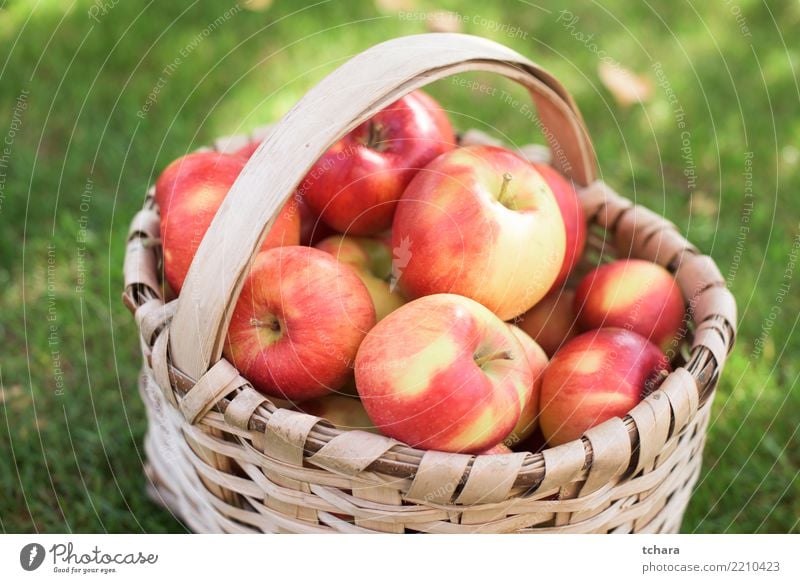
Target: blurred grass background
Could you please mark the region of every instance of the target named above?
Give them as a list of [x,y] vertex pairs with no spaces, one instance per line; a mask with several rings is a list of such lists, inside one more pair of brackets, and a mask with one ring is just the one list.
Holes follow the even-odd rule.
[[[793,38],[800,22],[800,4],[738,0],[715,3],[564,2],[550,3],[391,0],[351,2],[201,2],[7,1],[0,4],[0,141],[0,341],[0,530],[7,532],[172,532],[185,528],[145,496],[141,443],[146,426],[136,386],[140,356],[134,323],[120,301],[125,232],[149,185],[168,162],[220,135],[241,132],[278,118],[311,86],[349,56],[382,40],[444,26],[495,39],[533,58],[558,76],[575,96],[595,142],[602,177],[620,191],[671,218],[688,238],[716,259],[739,303],[739,343],[725,370],[715,402],[702,475],[684,521],[684,532],[797,532],[800,503],[798,428],[800,407],[797,260],[800,212],[797,198],[800,122],[796,70],[800,48]],[[461,129],[478,126],[518,145],[539,139],[521,113],[499,99],[444,81],[431,88]],[[599,80],[598,64],[611,58],[649,82],[652,94],[641,104],[621,107]],[[494,77],[476,74],[475,80],[512,90]],[[459,16],[429,21],[430,14],[444,9]]]

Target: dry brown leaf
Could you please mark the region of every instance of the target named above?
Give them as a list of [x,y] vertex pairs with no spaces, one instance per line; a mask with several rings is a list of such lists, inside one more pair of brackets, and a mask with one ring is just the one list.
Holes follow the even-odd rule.
[[446,11],[437,11],[428,14],[426,20],[427,28],[430,32],[451,33],[456,33],[462,31],[462,20],[457,13]]
[[248,10],[256,12],[265,11],[273,5],[273,0],[245,0],[243,3],[243,7]]
[[416,6],[415,0],[375,0],[375,5],[378,10],[382,12],[391,12],[408,11],[413,10]]
[[706,194],[705,192],[698,190],[693,193],[691,197],[691,213],[706,217],[715,217],[719,211],[719,207],[718,200]]
[[626,107],[636,103],[646,102],[651,96],[653,88],[652,82],[646,77],[634,73],[618,64],[611,64],[603,60],[598,67],[598,73],[601,81],[620,105]]

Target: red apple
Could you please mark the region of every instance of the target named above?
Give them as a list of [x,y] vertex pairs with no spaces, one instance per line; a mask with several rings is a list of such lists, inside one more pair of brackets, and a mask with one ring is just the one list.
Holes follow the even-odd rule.
[[296,196],[300,217],[300,245],[314,246],[319,242],[330,236],[334,235],[335,231],[322,221],[311,209],[308,204],[302,196]]
[[309,247],[290,246],[258,253],[234,310],[225,348],[225,355],[257,389],[269,395],[294,401],[299,401],[321,396],[341,388],[352,374],[352,364],[359,346],[367,332],[375,323],[374,307],[365,286],[351,268],[323,252]]
[[533,379],[533,383],[530,397],[523,408],[518,421],[514,428],[504,441],[507,446],[511,447],[526,440],[538,427],[538,418],[540,406],[540,397],[543,374],[548,364],[548,358],[543,349],[528,335],[522,330],[516,326],[509,324],[509,328],[523,347],[525,355],[530,366]]
[[320,158],[299,186],[299,192],[305,196],[312,210],[328,224],[339,232],[355,235],[375,234],[390,227],[398,199],[417,171],[440,154],[454,148],[455,142],[453,131],[444,113],[431,98],[422,98],[417,91],[402,98],[350,132]]
[[[161,214],[160,232],[162,241],[165,278],[176,293],[180,291],[192,260],[220,205],[246,163],[242,157],[213,153],[199,153],[190,155],[171,163],[156,183],[156,198],[159,203]],[[262,245],[261,251],[284,245],[298,245],[299,239],[300,219],[295,200],[291,199],[284,206]]]
[[685,313],[684,301],[679,288],[673,277],[666,269],[649,261],[634,259],[623,259],[598,267],[583,278],[576,291],[573,308],[578,315],[578,323],[585,330],[606,327],[622,328],[638,333],[663,348],[669,345],[682,325]]
[[544,373],[541,396],[540,427],[550,446],[556,446],[578,438],[588,429],[613,417],[623,417],[645,396],[657,388],[671,369],[666,357],[659,348],[640,335],[623,329],[606,328],[584,333],[571,340],[555,355]]
[[169,164],[158,177],[155,187],[155,199],[158,204],[162,214],[169,208],[169,203],[174,193],[178,192],[180,198],[185,198],[187,191],[198,190],[207,184],[213,188],[220,183],[233,183],[244,167],[245,161],[239,157],[211,151],[193,153],[180,157]]
[[559,274],[550,291],[553,292],[558,290],[566,280],[572,270],[580,259],[585,245],[587,230],[586,219],[574,185],[552,167],[546,164],[535,163],[534,166],[544,178],[554,195],[559,206],[566,230],[566,252]]
[[363,238],[335,235],[317,243],[317,248],[330,254],[339,260],[353,267],[367,288],[375,306],[377,321],[381,320],[390,313],[405,303],[404,298],[395,290],[391,289],[388,279],[390,274],[392,254],[390,249],[384,241]]
[[571,290],[563,289],[550,293],[516,321],[517,325],[535,340],[544,350],[547,355],[552,357],[562,345],[577,334],[577,319],[573,307],[575,292]]
[[533,380],[531,369],[522,347],[508,326],[487,309],[473,300],[452,294],[436,294],[410,302],[390,314],[370,331],[359,349],[355,365],[356,387],[369,416],[382,433],[417,447],[452,452],[480,452],[502,441],[514,427],[531,395]]
[[339,429],[346,430],[363,430],[378,433],[362,404],[358,398],[335,394],[325,396],[304,402],[297,407],[300,411],[326,419]]
[[234,155],[240,156],[249,159],[255,152],[262,142],[257,140],[255,141],[251,141],[246,144],[233,152]]
[[449,292],[467,296],[483,304],[505,321],[526,311],[541,299],[552,286],[561,268],[565,252],[565,227],[557,202],[545,180],[530,163],[506,149],[488,146],[469,146],[443,154],[418,173],[406,190],[398,206],[392,230],[392,241],[395,254],[395,275],[405,296],[414,298],[435,293]]

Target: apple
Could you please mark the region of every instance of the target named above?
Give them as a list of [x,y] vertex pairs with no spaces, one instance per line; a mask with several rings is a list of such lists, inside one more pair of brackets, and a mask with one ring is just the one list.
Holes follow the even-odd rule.
[[541,392],[541,408],[539,420],[542,431],[550,446],[556,446],[581,437],[586,430],[613,417],[622,417],[648,394],[655,390],[671,369],[667,359],[660,349],[641,335],[624,329],[604,328],[582,334],[571,340],[554,356],[544,373]]
[[548,358],[543,349],[527,334],[516,326],[509,324],[509,328],[522,346],[532,373],[533,383],[530,397],[523,408],[518,421],[514,428],[504,441],[507,446],[511,447],[526,440],[538,427],[538,421],[541,387],[544,371],[549,363]]
[[352,365],[359,346],[368,331],[375,323],[375,311],[368,291],[353,269],[320,250],[301,246],[287,246],[260,252],[255,259],[233,312],[224,351],[226,357],[256,389],[266,394],[295,402],[322,396],[342,387],[352,374]]
[[335,394],[326,396],[306,401],[302,403],[297,407],[300,411],[326,419],[339,429],[346,430],[363,430],[378,433],[362,404],[358,398]]
[[405,303],[404,298],[396,291],[391,288],[388,280],[391,270],[392,251],[384,241],[338,235],[334,235],[318,243],[315,247],[326,252],[354,268],[357,274],[368,289],[375,306],[377,321],[381,320],[390,313]]
[[[180,291],[192,260],[220,205],[246,163],[242,157],[223,154],[206,152],[188,155],[170,164],[156,183],[156,199],[159,204],[161,215],[160,231],[161,235],[165,278],[176,293]],[[297,245],[299,241],[300,219],[295,200],[290,199],[283,207],[260,249],[265,250],[284,245]]]
[[432,99],[416,91],[402,98],[351,131],[322,156],[299,185],[299,192],[305,197],[314,213],[338,232],[354,235],[370,235],[390,228],[398,199],[417,171],[440,154],[455,147],[455,138],[452,128],[443,111]]
[[547,355],[552,357],[561,346],[570,339],[577,335],[577,318],[573,309],[575,291],[566,289],[561,289],[549,294],[515,321],[517,325],[535,340],[544,350]]
[[513,453],[509,447],[503,443],[499,443],[494,446],[478,453],[478,455],[497,455],[508,454]]
[[162,172],[157,179],[155,187],[155,199],[162,213],[169,208],[169,203],[174,193],[178,192],[180,197],[185,197],[187,190],[198,189],[207,183],[215,184],[228,182],[233,183],[243,169],[245,162],[242,158],[211,151],[191,153],[178,158],[170,163]]
[[395,310],[370,330],[358,351],[355,363],[356,387],[369,416],[382,433],[416,447],[451,452],[477,453],[502,442],[516,424],[533,388],[533,375],[523,348],[507,325],[481,304],[462,296],[451,294],[437,294],[418,299]]
[[682,325],[685,314],[685,305],[680,289],[672,275],[664,268],[650,261],[635,259],[622,259],[599,267],[587,274],[578,285],[574,301],[574,309],[577,315],[579,325],[585,330],[606,327],[622,328],[638,333],[664,349],[669,346]]
[[243,146],[234,151],[233,154],[239,156],[249,159],[255,152],[262,143],[260,140],[255,140],[249,142]]
[[530,163],[508,150],[491,146],[469,146],[445,153],[432,162],[411,181],[398,205],[392,229],[392,245],[395,252],[395,276],[404,295],[410,298],[445,292],[459,294],[478,301],[506,321],[526,311],[539,301],[553,285],[561,269],[565,254],[565,227],[558,204],[544,178]]
[[586,242],[587,226],[585,215],[573,183],[567,179],[550,165],[539,163],[533,163],[536,170],[542,175],[549,186],[558,203],[565,226],[566,236],[566,245],[565,256],[559,274],[550,291],[557,291],[563,284],[581,257]]
[[297,195],[296,198],[298,206],[300,218],[300,245],[313,246],[326,238],[335,234],[335,231],[322,221],[310,208],[304,197]]

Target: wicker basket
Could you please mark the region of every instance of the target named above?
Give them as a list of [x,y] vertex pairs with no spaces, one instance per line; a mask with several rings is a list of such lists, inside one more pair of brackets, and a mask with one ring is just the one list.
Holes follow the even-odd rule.
[[[487,40],[463,35],[438,34],[406,37],[383,43],[353,58],[312,89],[269,133],[266,146],[256,152],[226,198],[199,249],[178,299],[165,300],[160,279],[159,216],[151,192],[131,225],[125,261],[125,303],[136,315],[144,361],[139,383],[150,421],[145,445],[151,494],[197,532],[492,532],[676,532],[698,474],[714,388],[735,336],[736,306],[715,263],[682,238],[674,226],[656,214],[625,199],[594,178],[593,151],[576,106],[562,86],[545,71],[513,51]],[[536,453],[478,456],[418,450],[386,437],[360,431],[339,431],[323,419],[281,408],[255,390],[221,354],[222,339],[248,265],[277,212],[316,159],[342,135],[405,93],[448,75],[476,70],[500,73],[528,88],[539,113],[537,125],[547,139],[554,165],[577,184],[590,227],[586,263],[618,256],[640,257],[661,264],[674,273],[688,306],[688,333],[673,362],[677,366],[661,387],[622,418],[615,418],[589,430],[581,439]],[[226,152],[259,135],[220,139],[214,147]],[[536,156],[542,148],[521,149]]]

